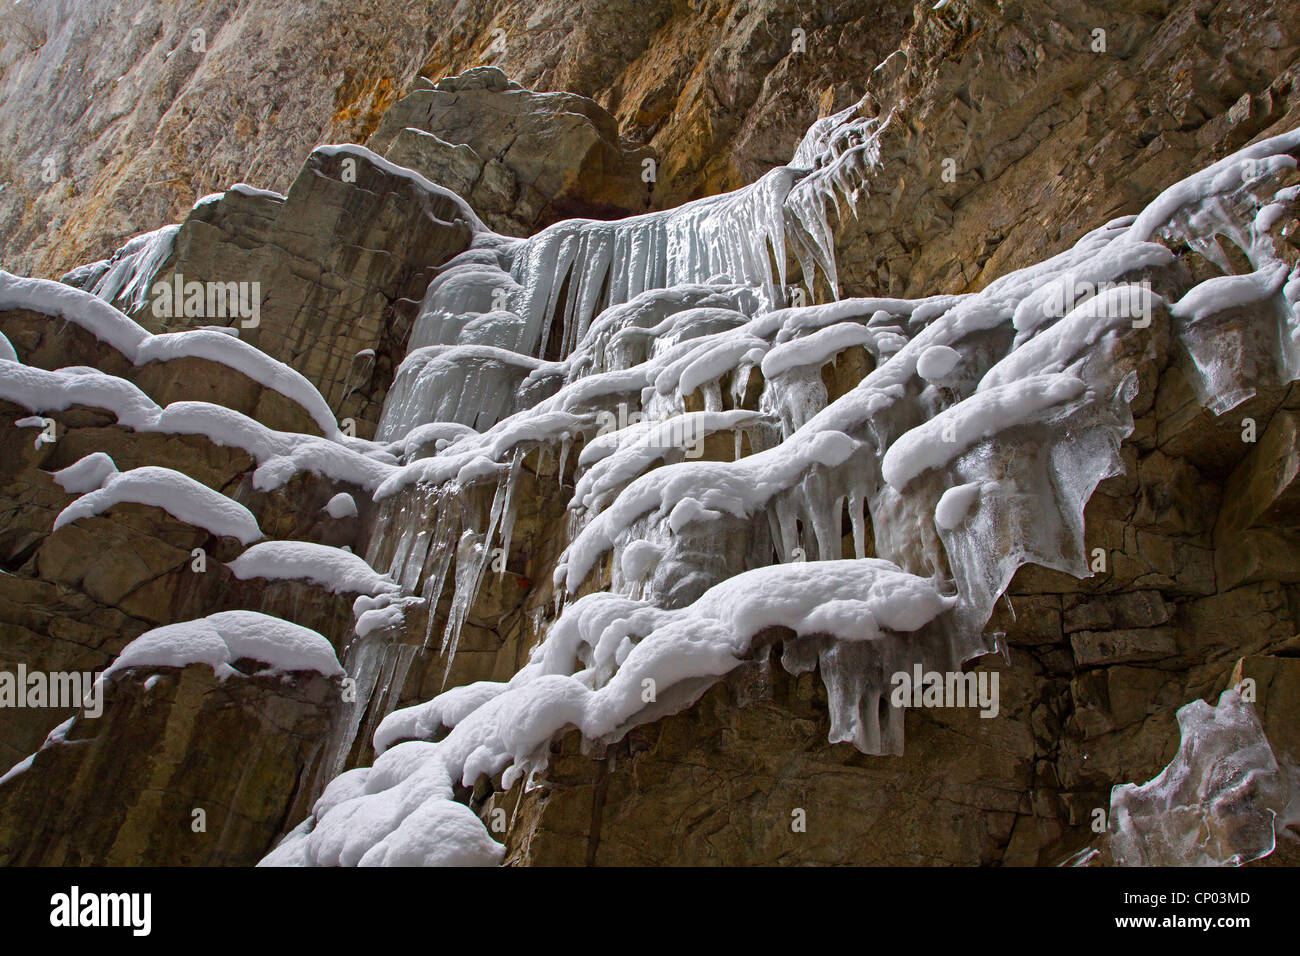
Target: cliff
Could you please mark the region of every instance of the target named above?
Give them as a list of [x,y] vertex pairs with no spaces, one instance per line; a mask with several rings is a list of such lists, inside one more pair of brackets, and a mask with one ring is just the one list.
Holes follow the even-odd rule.
[[0,861],[24,863],[1063,864],[1294,862],[1300,763],[1300,514],[1295,499],[1300,322],[1300,11],[1264,2],[833,4],[406,4],[357,4],[190,4],[37,4],[21,22],[11,10],[0,60],[0,130],[14,146],[3,177],[0,354],[5,519],[0,540],[0,671],[101,673],[102,716],[75,699],[3,710],[0,733]]

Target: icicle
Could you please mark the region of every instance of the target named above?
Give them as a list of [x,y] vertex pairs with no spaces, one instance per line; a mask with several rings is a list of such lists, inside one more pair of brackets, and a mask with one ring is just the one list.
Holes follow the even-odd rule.
[[857,485],[853,485],[849,493],[849,511],[852,527],[855,552],[855,557],[859,559],[867,557],[866,542],[865,499]]
[[573,440],[571,435],[566,431],[562,437],[558,461],[557,482],[559,486],[563,487],[565,480],[567,460],[571,449]]
[[330,736],[326,744],[324,763],[326,779],[331,779],[343,771],[378,681],[385,647],[388,639],[375,633],[354,641],[346,653],[345,670],[354,681],[355,698],[344,704],[343,712],[331,726]]
[[436,512],[436,529],[428,555],[428,566],[425,573],[425,582],[421,595],[428,608],[428,617],[423,647],[428,648],[436,618],[437,607],[454,554],[452,546],[453,539],[460,525],[459,510],[451,508],[454,491],[439,496]]
[[500,536],[502,552],[502,559],[498,575],[499,579],[503,578],[509,558],[516,513],[515,495],[525,452],[521,449],[516,449],[506,479],[506,488],[502,511]]
[[464,621],[477,599],[486,568],[491,558],[490,544],[493,539],[505,505],[509,481],[499,481],[490,510],[487,528],[482,534],[467,529],[462,535],[456,551],[455,591],[440,651],[446,656],[443,687],[449,678]]

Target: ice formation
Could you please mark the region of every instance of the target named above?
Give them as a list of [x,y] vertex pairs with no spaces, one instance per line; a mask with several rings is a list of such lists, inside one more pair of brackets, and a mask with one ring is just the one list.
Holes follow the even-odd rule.
[[[934,668],[955,668],[995,646],[980,631],[1016,567],[1028,562],[1083,575],[1082,509],[1098,482],[1120,470],[1119,444],[1129,433],[1138,368],[1154,356],[1151,316],[1165,317],[1207,380],[1231,374],[1199,344],[1234,306],[1269,298],[1280,317],[1273,343],[1284,361],[1256,382],[1289,381],[1300,280],[1274,257],[1267,236],[1233,230],[1271,202],[1269,174],[1293,165],[1300,133],[1258,144],[1166,191],[1142,215],[1109,222],[1045,263],[1004,276],[977,294],[920,300],[855,299],[789,308],[781,292],[784,242],[834,278],[830,239],[805,200],[833,180],[845,196],[869,182],[872,127],[839,116],[815,129],[793,164],[739,194],[615,224],[563,223],[528,241],[481,236],[431,284],[411,344],[440,364],[423,398],[418,373],[402,374],[384,416],[383,440],[396,443],[433,417],[475,429],[446,435],[430,455],[406,456],[375,496],[387,505],[387,541],[369,553],[408,588],[435,597],[447,581],[449,544],[460,539],[450,633],[482,574],[482,556],[496,534],[509,550],[510,492],[523,454],[583,437],[572,500],[574,534],[554,574],[559,591],[574,594],[601,567],[606,588],[569,604],[509,683],[464,686],[384,719],[374,737],[378,757],[372,769],[352,771],[328,789],[312,816],[266,862],[331,863],[383,860],[411,839],[413,792],[437,790],[419,806],[446,799],[446,785],[500,774],[503,787],[539,768],[552,735],[572,726],[594,741],[615,739],[633,725],[680,708],[758,649],[749,642],[764,629],[780,628],[790,669],[820,667],[832,706],[832,737],[880,754],[901,748],[901,719],[879,703],[886,675],[919,660]],[[1259,273],[1252,278],[1202,282],[1169,310],[1164,293],[1180,242],[1200,251],[1216,232],[1238,240]],[[863,348],[875,366],[855,389],[829,403],[818,370],[848,348]],[[856,181],[834,162],[810,175],[794,169],[839,134],[837,123],[862,140]],[[687,460],[680,437],[694,429],[737,433],[733,460]],[[751,378],[762,376],[758,409],[742,407]],[[634,694],[644,679],[659,687],[652,706]],[[467,504],[484,484],[491,508]],[[776,197],[785,205],[781,221],[767,213]],[[856,557],[841,556],[845,536]]]
[[1296,808],[1300,806],[1300,793],[1293,792],[1292,768],[1279,765],[1250,702],[1245,701],[1239,688],[1225,689],[1216,708],[1199,699],[1184,706],[1177,713],[1181,742],[1176,756],[1157,777],[1144,784],[1121,784],[1112,790],[1108,829],[1111,854],[1117,866],[1241,865],[1271,854],[1278,835],[1288,823],[1296,823]]
[[145,307],[153,277],[172,253],[179,225],[170,225],[132,238],[109,259],[83,266],[64,277],[64,281],[82,288],[89,284],[89,291],[110,304],[120,304],[124,312],[136,312]]
[[[551,739],[569,728],[602,742],[689,705],[723,675],[779,646],[782,665],[797,674],[819,669],[831,708],[830,737],[875,755],[901,752],[903,716],[888,703],[889,675],[910,669],[957,670],[998,646],[984,630],[996,599],[1025,562],[1084,576],[1083,508],[1099,482],[1119,472],[1140,371],[1169,337],[1187,354],[1201,402],[1220,415],[1263,385],[1284,384],[1300,375],[1300,274],[1277,258],[1268,231],[1296,190],[1275,189],[1279,172],[1296,167],[1300,130],[1253,145],[1167,189],[1141,213],[1100,225],[1058,256],[1001,277],[977,293],[916,299],[852,298],[801,306],[789,286],[792,258],[809,293],[839,295],[832,226],[874,182],[889,118],[864,117],[856,107],[817,121],[791,160],[742,190],[615,222],[562,221],[525,240],[491,234],[455,196],[357,146],[320,147],[326,155],[350,154],[457,202],[475,232],[469,249],[447,262],[428,286],[372,443],[343,437],[316,393],[218,333],[152,336],[90,294],[0,275],[0,308],[28,307],[77,322],[136,362],[192,353],[229,364],[300,403],[323,429],[323,437],[275,432],[231,410],[191,401],[160,408],[129,382],[85,369],[37,370],[0,355],[0,395],[38,414],[78,403],[109,409],[126,428],[196,434],[246,449],[258,461],[254,486],[270,491],[306,468],[370,495],[375,525],[364,557],[324,547],[267,541],[232,562],[235,574],[300,578],[355,593],[356,635],[345,656],[361,698],[340,717],[327,745],[327,772],[343,771],[353,739],[372,735],[374,765],[338,774],[306,819],[264,861],[272,864],[499,863],[504,852],[455,794],[486,776],[506,788],[542,769]],[[392,710],[420,640],[452,659],[497,547],[509,562],[523,470],[567,496],[570,532],[552,574],[557,614],[510,681],[455,687],[410,709]],[[850,354],[866,374],[831,400],[823,368]],[[1192,286],[1177,255],[1191,249],[1226,273]],[[103,473],[104,484],[69,507],[90,514],[130,474]],[[425,608],[426,633],[392,640],[410,608]],[[1250,261],[1250,274],[1236,276],[1218,241],[1234,242]],[[1246,328],[1243,307],[1271,309],[1272,326]]]

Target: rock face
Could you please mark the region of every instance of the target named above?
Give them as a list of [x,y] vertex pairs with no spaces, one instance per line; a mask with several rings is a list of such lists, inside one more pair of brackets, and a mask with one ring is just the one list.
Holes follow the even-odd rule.
[[[116,93],[94,94],[117,65],[86,48],[87,12],[50,3],[6,40],[0,126],[32,158],[53,147],[43,123],[19,129],[14,105],[71,121],[71,192],[32,191],[37,160],[19,160],[0,199],[9,270],[55,275],[176,218],[149,258],[136,245],[67,275],[66,284],[98,292],[155,334],[231,323],[229,316],[157,314],[154,283],[258,282],[259,318],[237,336],[306,376],[347,430],[336,436],[285,393],[208,355],[184,354],[140,364],[80,324],[0,301],[0,329],[29,369],[87,366],[134,385],[158,406],[200,401],[234,410],[284,435],[311,436],[370,462],[364,475],[307,457],[272,482],[273,455],[216,435],[132,428],[103,404],[0,402],[4,514],[0,544],[0,670],[101,671],[145,630],[234,608],[262,611],[319,631],[339,653],[352,687],[305,675],[219,679],[204,665],[133,670],[114,682],[98,721],[75,707],[7,711],[0,722],[0,761],[33,763],[0,784],[0,863],[255,863],[302,821],[319,828],[352,793],[347,775],[317,804],[328,781],[393,749],[456,742],[452,704],[412,723],[384,718],[455,688],[470,696],[512,679],[557,627],[557,602],[585,516],[565,507],[605,464],[593,412],[646,411],[658,380],[555,408],[553,429],[431,481],[379,495],[380,477],[452,459],[472,429],[448,420],[372,443],[420,323],[481,321],[468,383],[506,381],[528,408],[588,375],[573,344],[600,332],[554,323],[520,359],[492,343],[522,322],[531,293],[513,240],[567,217],[611,219],[736,187],[787,161],[809,123],[844,109],[875,154],[851,171],[853,208],[828,217],[840,297],[856,297],[852,334],[782,380],[775,349],[815,339],[816,325],[747,339],[723,375],[680,386],[681,414],[756,415],[775,432],[722,426],[701,441],[703,463],[733,463],[771,446],[896,357],[872,327],[916,339],[968,294],[1070,247],[1089,231],[1148,207],[1163,189],[1245,145],[1300,127],[1300,13],[1270,3],[1018,4],[831,4],[811,12],[776,2],[696,8],[605,2],[578,8],[462,0],[437,32],[438,13],[378,0],[358,10],[316,6],[290,27],[274,3],[256,11],[195,3],[112,21],[131,64]],[[877,755],[827,740],[838,720],[829,657],[793,667],[804,635],[779,625],[748,635],[741,663],[596,741],[567,725],[539,740],[520,779],[488,761],[436,785],[479,816],[508,864],[1049,864],[1119,862],[1105,834],[1113,786],[1150,781],[1180,756],[1179,709],[1242,686],[1283,779],[1299,763],[1300,554],[1295,367],[1254,362],[1288,320],[1282,283],[1300,260],[1297,174],[1282,160],[1268,171],[1268,215],[1212,239],[1178,220],[1114,276],[1156,291],[1154,322],[1106,343],[1133,423],[1110,448],[1073,420],[1064,445],[1083,471],[1114,451],[1123,467],[1083,491],[1079,576],[1029,560],[976,625],[1002,653],[976,657],[967,669],[999,680],[998,712],[924,707],[901,713],[902,754]],[[52,530],[71,494],[51,474],[102,451],[121,469],[164,464],[248,507],[268,538],[349,548],[398,590],[348,590],[299,576],[238,578],[227,565],[243,547],[150,504],[124,504]],[[655,357],[644,330],[679,348],[794,302],[791,291],[702,275],[686,291],[625,301],[596,279],[592,299],[632,319],[581,358],[616,376]],[[859,530],[848,512],[827,531],[801,515],[798,551],[888,559],[914,575],[957,576],[959,559],[934,526],[935,507],[881,491]],[[753,528],[666,509],[635,532],[700,569],[663,603],[680,610],[747,560]],[[979,375],[1036,331],[1008,314],[960,345],[957,370],[927,375],[914,398],[930,418],[973,397]],[[1222,273],[1273,281],[1270,296],[1216,309],[1208,345],[1170,306]],[[599,559],[575,594],[651,594],[625,549]],[[546,321],[573,311],[594,238],[549,292]],[[1284,810],[1269,864],[1295,861],[1282,784],[1269,797]],[[998,524],[1002,553],[1034,555],[1026,525]],[[288,189],[284,196],[238,187],[189,208],[196,194],[237,178]],[[1222,353],[1235,380],[1206,383],[1195,348]],[[1017,443],[988,451],[1014,488]],[[334,519],[322,510],[338,492],[352,496],[359,513]],[[487,272],[510,294],[502,304],[477,301]],[[422,354],[430,369],[460,361],[441,341]],[[208,23],[206,56],[186,52],[190,27]],[[635,476],[607,474],[603,513]],[[890,443],[922,423],[873,421]],[[573,669],[605,681],[595,646]],[[864,143],[826,143],[818,169]],[[367,149],[314,149],[319,139],[366,140]],[[890,519],[920,530],[902,546],[886,532]],[[832,297],[824,269],[811,281],[817,302]],[[740,372],[734,365],[753,348],[770,358]],[[679,448],[640,468],[677,467]],[[231,64],[260,35],[250,62]]]
[[[284,198],[231,191],[194,209],[182,224],[166,266],[154,275],[158,283],[203,277],[203,281],[258,283],[260,305],[256,321],[240,319],[240,337],[305,374],[317,385],[340,419],[353,418],[356,433],[368,438],[372,433],[395,364],[400,361],[414,310],[438,263],[468,247],[469,228],[453,198],[430,193],[411,179],[375,163],[371,155],[331,155],[314,151]],[[196,323],[183,317],[158,320],[153,297],[138,310],[137,317],[145,326],[166,332]],[[316,241],[322,234],[334,237],[327,245]],[[222,316],[208,317],[224,325]]]
[[[312,782],[302,777],[304,767],[320,767],[317,754],[339,695],[322,679],[247,678],[218,681],[207,668],[193,666],[121,681],[113,689],[102,719],[73,719],[58,731],[57,741],[35,753],[31,768],[4,788],[0,816],[22,826],[6,825],[0,859],[6,865],[124,866],[167,862],[179,865],[244,865],[273,841],[287,820],[306,811]],[[92,827],[69,827],[66,820],[83,816],[96,791],[103,796]]]
[[624,150],[616,120],[596,103],[584,97],[565,93],[538,94],[510,81],[498,67],[484,67],[424,85],[419,83],[389,109],[368,141],[369,147],[400,165],[417,170],[466,199],[490,227],[507,235],[527,235],[557,220],[582,217],[612,219],[643,211],[651,206],[654,158],[650,149]]
[[13,148],[6,152],[0,208],[6,242],[0,257],[9,269],[55,277],[73,264],[105,256],[130,236],[178,219],[198,197],[242,180],[285,190],[308,151],[320,143],[363,139],[420,66],[419,40],[427,26],[425,9],[398,2],[339,2],[254,7],[231,0],[115,4],[102,0],[42,0],[31,7],[24,24],[6,29],[1,57],[0,127]]
[[841,270],[847,287],[865,294],[914,295],[981,288],[995,277],[1038,260],[1043,250],[1059,250],[1088,229],[1136,207],[1187,172],[1250,141],[1269,128],[1293,126],[1300,17],[1292,6],[1269,3],[1213,4],[1158,2],[1113,7],[1101,4],[955,4],[919,16],[899,51],[867,79],[866,110],[895,116],[880,145],[887,177],[840,228],[839,243],[848,251]]
[[[493,63],[527,88],[577,93],[598,102],[618,120],[621,136],[650,147],[660,158],[654,203],[661,208],[742,184],[785,159],[813,118],[860,96],[860,79],[897,46],[912,11],[902,3],[824,4],[810,12],[786,0],[685,8],[666,2],[523,3],[512,0],[443,0],[425,7],[396,0],[246,6],[231,0],[190,0],[183,4],[138,1],[116,9],[103,0],[34,0],[27,16],[10,13],[0,52],[0,131],[12,145],[0,172],[1,262],[17,273],[57,277],[72,264],[105,257],[132,235],[178,220],[196,199],[240,181],[282,191],[290,186],[305,154],[321,142],[365,142],[389,107],[424,76],[435,79]],[[619,206],[624,195],[597,188],[596,201]],[[803,52],[796,52],[795,30],[804,30]]]

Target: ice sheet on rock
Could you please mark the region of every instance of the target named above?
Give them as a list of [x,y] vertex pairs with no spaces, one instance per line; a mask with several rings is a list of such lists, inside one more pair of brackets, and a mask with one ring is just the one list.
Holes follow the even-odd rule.
[[245,507],[185,475],[170,469],[156,466],[145,466],[124,472],[109,473],[100,487],[79,497],[61,511],[54,521],[55,531],[81,518],[94,516],[120,503],[135,503],[159,507],[181,521],[204,529],[218,536],[230,536],[247,545],[263,536],[255,518]]
[[1108,830],[1111,853],[1117,866],[1209,866],[1242,865],[1268,855],[1275,847],[1277,831],[1285,825],[1287,806],[1293,798],[1291,778],[1277,761],[1251,704],[1243,699],[1239,688],[1230,688],[1222,693],[1216,708],[1198,699],[1177,710],[1181,742],[1174,758],[1157,777],[1144,784],[1123,784],[1112,788]]
[[410,352],[397,371],[385,405],[386,411],[377,433],[377,440],[384,441],[398,440],[409,433],[409,422],[455,423],[471,428],[487,428],[514,412],[521,388],[529,376],[549,375],[558,379],[563,375],[563,366],[558,363],[546,363],[493,345],[431,345]]
[[[770,307],[784,298],[788,245],[804,265],[804,279],[811,288],[816,267],[825,271],[833,288],[836,284],[833,245],[827,216],[844,198],[851,207],[866,172],[878,163],[879,122],[846,111],[821,124],[791,166],[776,168],[751,185],[731,193],[701,199],[670,210],[613,221],[572,220],[558,223],[525,241],[479,233],[472,248],[445,265],[427,291],[409,343],[414,350],[433,345],[490,346],[529,356],[571,359],[577,376],[606,367],[602,353],[637,347],[618,334],[639,326],[643,316],[615,313],[627,325],[600,327],[596,317],[655,291],[698,285],[754,287]],[[496,389],[453,387],[451,398],[437,375],[412,380],[385,412],[380,434],[391,440],[434,416],[487,428],[501,417]],[[711,356],[697,356],[699,367],[674,371],[671,388],[684,373],[686,394],[734,366],[733,343],[719,343]]]
[[237,610],[217,613],[203,618],[159,627],[146,632],[127,645],[103,674],[104,679],[131,668],[184,667],[195,663],[208,664],[221,679],[241,675],[232,665],[243,658],[266,664],[270,673],[314,671],[328,677],[343,677],[343,670],[329,642],[316,631],[258,612]]

